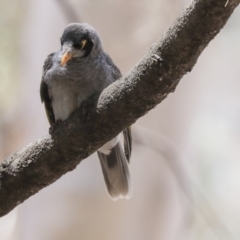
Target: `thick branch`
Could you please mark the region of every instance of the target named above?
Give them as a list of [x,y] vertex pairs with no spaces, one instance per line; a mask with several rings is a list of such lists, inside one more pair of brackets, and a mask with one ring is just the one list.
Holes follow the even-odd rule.
[[48,136],[33,143],[9,157],[0,165],[0,216],[5,215],[16,206],[43,188],[54,182],[64,174],[72,170],[78,165],[80,161],[96,151],[99,147],[112,138],[128,126],[132,124],[139,118],[145,114],[164,99],[169,93],[174,91],[181,77],[192,69],[202,51],[223,27],[235,8],[239,4],[240,0],[230,0],[225,8],[226,0],[195,0],[185,11],[159,42],[155,43],[149,52],[129,74],[113,84],[103,91],[96,103],[95,107],[91,107],[91,112],[87,121],[82,121],[81,111],[75,112],[65,123],[60,126],[52,136]]

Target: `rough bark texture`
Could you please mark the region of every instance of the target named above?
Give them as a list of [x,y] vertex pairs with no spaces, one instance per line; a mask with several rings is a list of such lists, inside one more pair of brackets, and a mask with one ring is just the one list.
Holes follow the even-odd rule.
[[52,136],[48,136],[33,143],[5,159],[0,166],[0,217],[6,214],[23,201],[43,188],[54,182],[64,174],[72,170],[85,158],[94,152],[102,145],[128,126],[132,124],[138,119],[167,97],[169,93],[174,91],[181,77],[192,69],[202,51],[217,34],[225,24],[235,8],[239,5],[240,0],[230,0],[225,7],[226,0],[195,0],[191,4],[176,21],[173,25],[160,41],[154,44],[146,56],[134,67],[130,73],[104,90],[94,104],[93,99],[90,107],[91,111],[86,121],[82,121],[83,118],[81,109],[75,113],[65,122],[58,127]]

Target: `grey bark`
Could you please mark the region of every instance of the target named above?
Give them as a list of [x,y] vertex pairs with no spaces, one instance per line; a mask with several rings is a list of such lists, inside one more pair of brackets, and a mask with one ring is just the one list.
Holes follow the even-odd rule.
[[67,120],[57,128],[52,136],[49,135],[32,143],[23,149],[6,158],[0,166],[0,216],[3,216],[32,195],[55,181],[67,172],[72,170],[84,159],[93,153],[102,145],[149,111],[166,98],[168,94],[174,91],[181,78],[192,69],[201,53],[208,44],[217,34],[225,24],[235,8],[239,5],[240,0],[230,0],[226,6],[226,0],[195,0],[190,5],[176,21],[160,41],[156,42],[151,48],[145,57],[133,68],[130,73],[105,89],[98,98],[93,98],[88,103],[88,116],[83,115],[83,108],[76,112]]

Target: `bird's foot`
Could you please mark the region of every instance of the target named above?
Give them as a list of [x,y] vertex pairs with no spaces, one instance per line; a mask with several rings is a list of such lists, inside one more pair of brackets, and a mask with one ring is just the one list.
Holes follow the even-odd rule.
[[56,129],[59,125],[60,124],[62,123],[62,120],[58,120],[60,119],[56,120],[54,124],[49,128],[49,134],[52,134]]
[[95,94],[90,97],[86,100],[81,103],[80,112],[81,110],[81,121],[82,123],[86,123],[90,119],[92,114],[96,108],[98,97],[99,99],[99,93]]

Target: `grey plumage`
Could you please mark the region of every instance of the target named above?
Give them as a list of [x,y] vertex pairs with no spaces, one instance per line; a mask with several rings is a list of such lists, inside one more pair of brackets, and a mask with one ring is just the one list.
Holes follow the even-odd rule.
[[[125,159],[125,156],[121,147],[120,143],[118,142],[111,150],[109,154],[107,155],[99,151],[97,152],[99,157],[107,189],[110,195],[113,199],[116,199],[122,196],[128,196],[129,192],[129,186],[130,176],[128,168],[128,162],[121,159]],[[118,195],[121,194],[121,196]]]
[[[82,102],[94,94],[99,93],[110,84],[121,77],[121,73],[115,65],[110,57],[104,52],[101,41],[95,29],[87,24],[81,24],[75,23],[67,26],[63,33],[61,40],[61,50],[48,56],[44,64],[43,73],[40,89],[41,100],[44,102],[46,112],[50,125],[53,126],[58,121],[64,121],[76,110],[81,106]],[[124,145],[125,155],[122,149],[119,136],[107,143],[98,150],[98,154],[100,161],[107,189],[110,195],[114,200],[122,197],[129,198],[131,195],[131,184],[128,164],[131,154],[131,130],[129,128],[123,131],[124,141]]]

